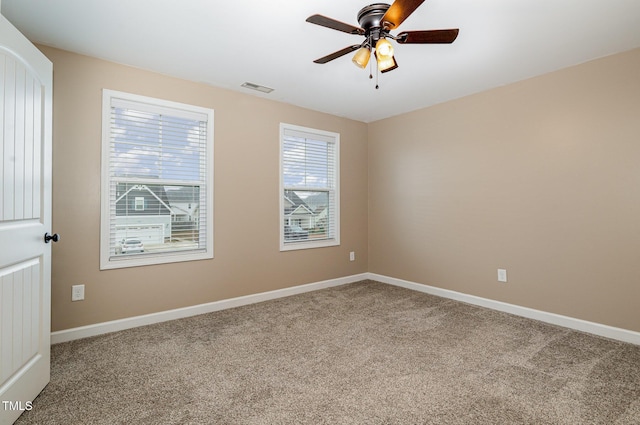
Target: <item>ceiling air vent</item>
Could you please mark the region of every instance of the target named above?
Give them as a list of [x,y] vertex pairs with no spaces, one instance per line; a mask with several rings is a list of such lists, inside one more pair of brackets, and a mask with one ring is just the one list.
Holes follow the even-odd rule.
[[274,89],[267,87],[248,82],[245,82],[240,86],[265,93],[269,93],[273,91]]

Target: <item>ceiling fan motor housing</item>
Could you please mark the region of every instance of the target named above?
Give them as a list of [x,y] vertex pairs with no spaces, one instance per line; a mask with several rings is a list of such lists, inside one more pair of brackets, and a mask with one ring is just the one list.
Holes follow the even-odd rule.
[[369,36],[374,44],[385,32],[388,33],[383,27],[382,19],[391,5],[384,3],[374,3],[361,9],[358,13],[357,18],[359,24],[365,31],[365,35],[369,40]]

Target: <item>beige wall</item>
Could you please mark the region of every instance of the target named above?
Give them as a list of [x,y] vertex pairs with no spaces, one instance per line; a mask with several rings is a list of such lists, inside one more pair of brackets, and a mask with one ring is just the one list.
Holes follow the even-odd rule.
[[[640,138],[640,50],[631,51],[408,114],[366,124],[218,88],[177,79],[41,46],[42,51],[54,62],[54,230],[64,237],[53,250],[52,327],[54,331],[329,279],[368,271],[640,332],[640,260]],[[215,258],[211,260],[105,271],[99,271],[100,165],[101,88],[107,88],[215,108]],[[278,126],[281,121],[341,133],[342,246],[281,253],[278,249]],[[71,284],[86,284],[86,301],[70,302]],[[509,283],[500,285],[496,280],[496,268],[507,268]],[[357,262],[348,262],[348,251],[356,251]]]
[[[403,279],[640,332],[640,102],[640,49],[623,53],[419,111],[369,124],[369,271]],[[509,283],[497,283],[496,268],[507,268]]]
[[[209,86],[185,81],[47,47],[38,46],[54,63],[53,202],[53,227],[63,238],[54,248],[52,270],[52,331],[150,313],[366,272],[367,268],[367,128],[366,124]],[[103,271],[99,269],[101,100],[103,88],[123,91],[213,108],[215,112],[215,258],[211,260]],[[341,133],[341,246],[313,249],[291,252],[279,252],[279,126],[282,122]],[[86,284],[85,301],[71,303],[71,287],[75,284]],[[349,251],[356,251],[356,262],[349,262]]]

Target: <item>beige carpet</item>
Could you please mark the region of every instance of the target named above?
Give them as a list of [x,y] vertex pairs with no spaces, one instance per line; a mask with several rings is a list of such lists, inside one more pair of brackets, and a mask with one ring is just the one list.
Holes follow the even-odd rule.
[[510,315],[375,282],[367,281],[262,303],[52,346],[52,381],[17,424],[572,424],[640,424],[640,347],[617,342]]

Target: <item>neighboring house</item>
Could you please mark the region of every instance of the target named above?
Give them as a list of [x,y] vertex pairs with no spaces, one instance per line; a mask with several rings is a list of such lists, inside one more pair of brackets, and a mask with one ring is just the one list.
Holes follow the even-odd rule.
[[165,192],[171,209],[172,221],[177,222],[188,222],[197,221],[200,213],[199,204],[199,188],[184,186],[182,187],[171,187],[166,189]]
[[328,192],[319,192],[304,199],[304,201],[307,205],[313,212],[313,226],[311,226],[317,230],[324,229],[327,227],[329,207],[328,209],[329,201],[328,196],[329,196]]
[[118,183],[116,190],[116,241],[134,238],[139,239],[145,244],[163,244],[171,235],[171,209],[164,186],[126,183]]
[[284,209],[285,225],[292,226],[298,226],[306,230],[313,229],[317,227],[322,227],[322,223],[326,223],[327,213],[327,202],[325,194],[312,195],[304,199],[297,195],[295,191],[290,191],[286,190],[284,194]]
[[328,213],[329,209],[325,206],[326,207],[320,207],[315,211],[314,222],[314,228],[318,230],[326,230],[327,225],[328,221]]
[[197,242],[199,238],[200,200],[199,188],[192,186],[170,186],[165,190],[169,203],[171,211],[172,231],[171,236],[172,240],[182,241],[187,240]]

